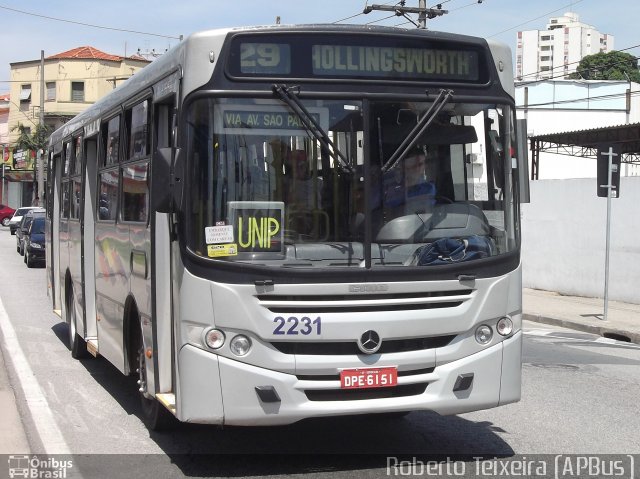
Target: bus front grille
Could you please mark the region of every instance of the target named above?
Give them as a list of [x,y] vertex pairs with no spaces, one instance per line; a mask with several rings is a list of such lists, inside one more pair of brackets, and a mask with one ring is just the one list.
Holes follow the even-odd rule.
[[[282,353],[293,355],[358,355],[363,354],[359,348],[356,341],[346,342],[298,342],[288,341],[286,342],[270,342],[272,346]],[[385,340],[376,354],[384,354],[425,350],[443,347],[449,344],[455,337],[455,335],[392,340]]]
[[304,392],[309,401],[346,401],[391,398],[414,396],[422,394],[426,391],[428,383],[419,383],[415,384],[401,385],[392,387],[357,389],[339,389],[305,390]]
[[316,295],[304,294],[298,295],[260,294],[256,296],[260,305],[277,314],[301,313],[339,313],[412,311],[458,307],[472,297],[473,290],[469,289],[423,292],[397,293],[357,294],[341,295]]
[[[297,380],[320,381],[340,381],[340,374],[330,375],[312,375],[309,374],[305,375],[296,375]],[[435,366],[430,368],[425,368],[413,370],[399,371],[397,373],[398,377],[406,377],[433,373],[435,370]]]

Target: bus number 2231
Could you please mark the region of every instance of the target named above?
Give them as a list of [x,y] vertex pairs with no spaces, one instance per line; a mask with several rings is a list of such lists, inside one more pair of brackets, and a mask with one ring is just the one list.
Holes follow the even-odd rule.
[[304,317],[300,318],[296,317],[290,317],[286,319],[284,317],[278,316],[273,319],[275,326],[273,333],[275,335],[296,335],[300,334],[305,335],[321,335],[321,319],[319,316],[314,320],[308,317]]

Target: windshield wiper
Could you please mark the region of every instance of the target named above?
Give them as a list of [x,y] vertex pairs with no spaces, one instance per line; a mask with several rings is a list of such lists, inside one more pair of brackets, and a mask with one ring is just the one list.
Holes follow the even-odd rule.
[[298,96],[292,92],[297,89],[299,92],[299,87],[289,87],[285,85],[278,85],[274,84],[272,87],[273,92],[299,117],[305,128],[322,146],[334,159],[338,163],[346,170],[352,173],[353,169],[349,164],[347,159],[335,146],[328,135],[300,100]]
[[439,94],[429,109],[392,155],[382,168],[382,172],[385,173],[391,169],[412,149],[440,112],[449,101],[453,95],[453,91],[441,89]]

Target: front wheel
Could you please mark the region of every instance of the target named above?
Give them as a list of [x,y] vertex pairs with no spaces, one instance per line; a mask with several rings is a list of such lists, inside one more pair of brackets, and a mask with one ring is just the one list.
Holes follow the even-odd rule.
[[9,225],[10,219],[9,217],[6,217],[2,219],[2,226],[6,226],[5,227]]
[[75,359],[81,359],[87,356],[87,347],[86,343],[82,337],[78,335],[76,327],[76,312],[74,304],[74,298],[72,290],[69,294],[66,313],[68,326],[68,347],[71,352],[71,356]]
[[154,431],[161,431],[170,429],[174,420],[172,414],[154,397],[148,392],[146,360],[145,351],[141,333],[138,333],[136,348],[138,381],[137,382],[140,397],[142,417],[143,421],[148,429]]

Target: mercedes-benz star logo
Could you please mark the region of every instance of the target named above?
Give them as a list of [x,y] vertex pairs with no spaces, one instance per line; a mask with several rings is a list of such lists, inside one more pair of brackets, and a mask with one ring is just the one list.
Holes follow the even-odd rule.
[[376,352],[381,348],[382,342],[380,337],[376,331],[369,330],[364,333],[360,337],[357,342],[358,347],[363,353],[368,354],[372,354]]

